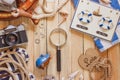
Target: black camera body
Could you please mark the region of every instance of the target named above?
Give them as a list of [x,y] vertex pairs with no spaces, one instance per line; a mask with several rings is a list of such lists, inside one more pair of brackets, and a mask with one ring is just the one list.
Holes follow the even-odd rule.
[[0,48],[4,48],[11,47],[18,45],[20,45],[28,42],[27,33],[26,35],[26,30],[25,30],[23,25],[20,25],[17,27],[10,25],[5,29],[4,30],[0,30]]

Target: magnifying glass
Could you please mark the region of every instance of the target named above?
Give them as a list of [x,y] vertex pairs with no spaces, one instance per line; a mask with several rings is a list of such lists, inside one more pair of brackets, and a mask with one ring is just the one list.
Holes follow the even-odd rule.
[[50,38],[49,36],[50,39],[49,39],[51,43],[55,46],[56,46],[56,50],[57,64],[57,71],[60,72],[61,70],[61,47],[65,45],[67,40],[67,35],[66,31],[60,28],[58,28],[54,29],[50,34]]

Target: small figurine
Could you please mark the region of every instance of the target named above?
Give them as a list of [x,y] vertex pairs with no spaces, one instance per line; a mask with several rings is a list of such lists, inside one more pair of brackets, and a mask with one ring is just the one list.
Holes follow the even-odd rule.
[[40,55],[40,56],[36,61],[36,66],[42,69],[44,69],[48,64],[50,60],[50,55],[48,54],[42,55],[44,54]]
[[83,74],[81,72],[79,79],[80,80],[84,80]]
[[79,71],[80,70],[76,71],[70,74],[69,76],[69,80],[74,80],[74,79],[79,72]]
[[94,14],[92,15],[98,16],[102,16],[100,13],[100,7],[92,13]]
[[[76,76],[77,76],[80,71],[78,70],[74,72],[69,75],[67,80],[74,80]],[[82,72],[79,77],[79,80],[83,80],[84,78]],[[65,77],[61,77],[63,78],[60,80],[66,80]]]

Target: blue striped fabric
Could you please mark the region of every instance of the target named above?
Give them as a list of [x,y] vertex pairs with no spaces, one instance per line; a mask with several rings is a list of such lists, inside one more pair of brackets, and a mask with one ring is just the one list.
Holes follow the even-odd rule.
[[116,44],[120,42],[120,23],[117,27],[116,32],[115,32],[111,42],[104,40],[96,37],[95,36],[94,41],[98,49],[102,52],[108,49]]
[[[111,42],[101,39],[96,37],[95,39],[94,37],[94,41],[99,50],[102,52],[108,49],[116,44],[120,42],[120,20],[119,20],[117,28],[114,34]],[[112,8],[119,10],[120,10],[120,0],[111,0],[111,4],[110,4]],[[92,0],[94,1],[99,3],[99,0]]]
[[10,77],[8,75],[7,77],[1,78],[0,79],[1,80],[9,80]]
[[[31,73],[29,74],[30,80],[36,80],[34,75]],[[5,76],[7,77],[0,78],[0,80],[11,80],[10,77],[11,76]],[[22,80],[21,74],[17,73],[18,74],[14,74],[19,78],[16,80]]]
[[[120,10],[120,0],[111,0],[110,6],[115,9],[116,9]],[[75,8],[76,8],[79,0],[72,0],[73,3]],[[99,3],[99,0],[90,0],[98,3]]]
[[[1,80],[12,80],[10,78],[12,77],[8,76],[6,77],[4,77],[0,79]],[[22,78],[20,74],[14,74],[19,78],[16,80],[22,80]]]
[[[14,52],[15,50],[20,56],[21,54],[21,58],[22,56],[25,61],[27,63],[29,59],[29,55],[28,54],[24,48],[15,48]],[[4,67],[9,69],[7,70],[13,71],[11,72],[15,72],[17,69],[17,67],[11,63],[8,63],[4,64]],[[21,74],[18,72],[13,74],[15,74],[15,75],[18,79],[16,80],[22,80]],[[12,80],[10,78],[12,77],[8,75],[9,76],[5,76],[1,78],[0,79],[1,80]],[[17,58],[14,54],[12,54],[8,56],[11,56],[11,58],[17,62],[18,62]],[[30,79],[31,80],[35,80],[35,76],[31,73],[29,73]],[[4,54],[8,54],[5,52],[9,52],[6,50],[1,52],[0,51],[0,56]],[[5,71],[0,71],[0,75],[7,74],[7,72]],[[14,49],[10,50],[8,51],[13,51],[13,50]],[[6,56],[7,59],[9,57],[7,56]],[[3,60],[0,61],[1,63],[2,61]]]
[[[120,0],[109,0],[111,1],[110,6],[115,9],[120,10]],[[90,0],[98,3],[100,3],[100,1],[98,0]]]
[[120,10],[120,0],[111,0],[111,6],[116,9]]

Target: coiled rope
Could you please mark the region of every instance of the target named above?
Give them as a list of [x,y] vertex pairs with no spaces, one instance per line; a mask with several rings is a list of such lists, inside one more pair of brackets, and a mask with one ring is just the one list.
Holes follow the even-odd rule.
[[[24,59],[21,53],[20,55],[17,51],[18,47],[17,49],[12,50],[14,51],[9,51],[9,50],[1,52],[0,55],[0,79],[3,80],[12,80],[10,79],[15,80],[35,80],[34,74],[33,76],[29,71],[28,72],[26,61],[24,56]],[[22,49],[21,47],[20,49]]]

